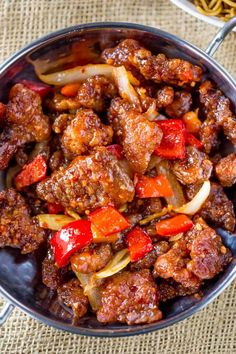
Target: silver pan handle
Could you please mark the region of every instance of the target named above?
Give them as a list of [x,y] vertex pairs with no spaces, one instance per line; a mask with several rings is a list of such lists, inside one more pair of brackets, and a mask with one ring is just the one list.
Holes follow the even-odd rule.
[[14,305],[9,302],[6,302],[4,306],[0,312],[0,326],[2,326],[6,321],[11,314],[14,308]]
[[216,51],[227,35],[232,31],[235,26],[236,28],[236,17],[233,17],[232,19],[227,22],[226,23],[219,31],[216,35],[215,37],[209,45],[206,50],[206,52],[209,56],[213,56]]

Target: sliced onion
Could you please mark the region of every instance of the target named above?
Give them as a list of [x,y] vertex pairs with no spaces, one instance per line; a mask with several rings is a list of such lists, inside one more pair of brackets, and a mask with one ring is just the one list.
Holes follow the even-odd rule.
[[200,190],[199,191],[191,201],[186,204],[185,203],[182,207],[173,209],[176,212],[189,215],[193,215],[197,212],[198,212],[201,207],[204,203],[208,197],[210,193],[211,187],[210,181],[208,180],[204,182]]
[[101,306],[101,296],[99,288],[94,282],[94,273],[86,274],[84,274],[79,272],[75,272],[76,275],[80,282],[82,287],[84,290],[84,294],[88,297],[92,310],[96,312]]
[[149,121],[153,121],[157,118],[159,114],[157,110],[156,109],[156,103],[154,100],[151,105],[149,107],[147,111],[143,114]]
[[121,67],[113,67],[113,74],[114,80],[118,88],[120,96],[124,99],[129,101],[135,107],[140,107],[140,103],[137,92],[135,90],[131,84],[129,80],[128,74],[124,66],[119,66]]
[[148,216],[140,221],[139,223],[140,225],[144,225],[150,222],[155,219],[165,215],[169,212],[171,211],[171,207],[170,204],[167,208],[163,208],[163,210],[161,211]]
[[71,217],[65,215],[49,214],[39,214],[41,215],[37,215],[36,217],[39,223],[40,227],[47,229],[54,230],[56,231],[61,229],[61,228],[65,226],[71,222],[75,221],[75,219]]
[[101,270],[93,275],[97,279],[102,279],[111,276],[115,274],[124,268],[129,264],[130,260],[130,256],[127,248],[122,250],[116,253],[112,260]]
[[140,81],[135,77],[134,76],[131,71],[127,71],[128,78],[130,82],[133,86],[138,86],[140,85]]
[[48,84],[55,85],[64,85],[70,83],[76,82],[83,81],[90,77],[97,75],[103,75],[109,78],[113,77],[112,76],[113,68],[111,65],[105,64],[89,64],[87,65],[74,67],[74,68],[62,71],[49,74],[46,75],[39,72],[37,72],[37,74],[41,81]]
[[171,172],[168,161],[164,160],[162,160],[156,167],[158,174],[162,174],[166,176],[173,192],[173,196],[169,197],[165,197],[166,201],[171,205],[176,208],[177,208],[186,203],[182,188],[180,184],[174,174]]
[[68,209],[66,209],[66,212],[68,215],[76,220],[77,220],[81,219],[80,215],[72,210]]

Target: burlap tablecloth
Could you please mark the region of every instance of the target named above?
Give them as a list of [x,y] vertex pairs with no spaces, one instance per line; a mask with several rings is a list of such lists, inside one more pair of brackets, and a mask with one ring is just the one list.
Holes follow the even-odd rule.
[[[158,332],[145,335],[127,338],[103,339],[90,338],[61,332],[48,327],[30,318],[16,308],[8,321],[0,330],[0,354],[41,353],[69,353],[94,353],[98,354],[119,353],[134,354],[145,353],[177,353],[182,354],[189,353],[193,354],[210,353],[231,354],[236,353],[236,301],[235,297],[236,283],[235,281],[214,303],[185,321]],[[52,31],[80,23],[100,21],[124,21],[141,23],[158,27],[181,37],[204,49],[215,34],[217,29],[190,16],[178,9],[167,0],[0,0],[0,62],[26,44],[39,37]],[[236,35],[231,33],[216,55],[216,59],[236,78]],[[0,306],[4,303],[0,301]]]

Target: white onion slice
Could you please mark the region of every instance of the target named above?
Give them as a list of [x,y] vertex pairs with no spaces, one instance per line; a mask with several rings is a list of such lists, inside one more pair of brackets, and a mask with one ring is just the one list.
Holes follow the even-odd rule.
[[172,209],[176,212],[189,215],[194,215],[201,207],[204,203],[208,197],[210,193],[211,187],[210,181],[208,180],[204,182],[201,188],[191,201],[178,208]]
[[48,84],[53,85],[57,85],[61,86],[70,83],[81,81],[83,81],[90,77],[97,75],[102,75],[107,77],[110,78],[112,77],[113,68],[111,65],[105,64],[89,64],[87,65],[74,67],[74,68],[62,71],[49,74],[43,74],[38,71],[37,74],[41,81]]
[[119,66],[121,67],[113,67],[113,74],[114,80],[118,88],[120,96],[124,99],[128,100],[128,101],[136,107],[140,107],[140,103],[137,92],[135,90],[131,84],[129,80],[128,74],[124,66]]
[[122,250],[116,253],[112,260],[101,270],[98,272],[94,274],[94,278],[99,279],[105,278],[111,276],[115,274],[124,268],[129,264],[130,260],[130,256],[127,248]]
[[101,297],[99,289],[94,283],[93,280],[94,274],[92,273],[88,274],[84,274],[79,272],[75,272],[75,273],[81,284],[81,285],[84,290],[84,294],[88,297],[92,310],[96,312],[100,307],[101,305]]
[[157,119],[159,113],[157,112],[156,107],[156,102],[154,101],[149,107],[147,111],[143,114],[149,121],[155,121],[153,120]]
[[70,209],[66,209],[66,212],[68,215],[76,220],[77,220],[81,219],[80,215],[72,210]]
[[37,215],[36,217],[39,223],[40,227],[47,229],[53,230],[57,231],[71,222],[75,221],[75,219],[71,217],[65,215],[49,214],[39,214],[41,215]]

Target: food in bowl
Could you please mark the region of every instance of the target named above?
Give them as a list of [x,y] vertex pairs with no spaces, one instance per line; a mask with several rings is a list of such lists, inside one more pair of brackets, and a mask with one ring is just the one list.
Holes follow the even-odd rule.
[[232,233],[235,228],[235,217],[233,205],[226,193],[226,188],[236,183],[236,154],[232,152],[226,156],[220,155],[220,142],[225,138],[236,146],[236,121],[230,107],[230,102],[212,81],[202,79],[202,68],[181,59],[171,59],[162,54],[154,55],[135,40],[129,39],[119,42],[116,47],[103,50],[96,64],[90,64],[52,73],[44,73],[36,66],[37,73],[42,82],[31,82],[24,80],[15,84],[10,90],[8,102],[0,106],[2,129],[1,137],[0,166],[6,173],[6,189],[0,193],[0,245],[20,248],[22,253],[30,253],[47,244],[47,255],[42,264],[42,280],[64,307],[72,309],[75,324],[89,311],[94,312],[101,323],[120,322],[130,324],[151,323],[162,319],[162,309],[172,298],[188,295],[201,296],[201,289],[206,282],[221,273],[232,259],[231,251],[224,245],[215,228],[219,226]]
[[235,16],[236,16],[236,2],[231,0],[194,0],[194,3],[197,7],[198,11],[204,15],[209,16],[216,16],[220,18],[225,21],[227,21]]

